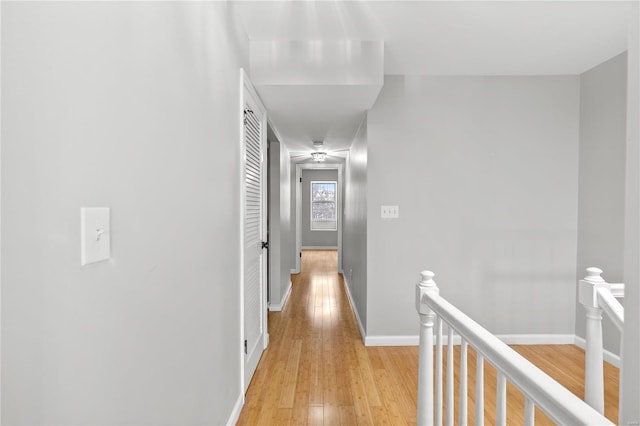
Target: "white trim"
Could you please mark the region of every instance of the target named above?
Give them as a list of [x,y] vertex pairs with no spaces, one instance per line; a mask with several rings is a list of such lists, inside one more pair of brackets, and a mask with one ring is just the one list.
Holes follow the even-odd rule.
[[[1,358],[2,348],[1,344],[2,338],[2,334],[1,332],[2,328],[1,319],[0,321],[0,371],[2,371],[2,356]],[[1,307],[2,282],[1,263],[1,248],[0,250],[0,306]],[[0,424],[2,417],[2,386],[0,382]],[[0,44],[1,46],[2,23],[1,25],[2,19],[2,5],[0,0]],[[0,137],[0,166],[1,164],[1,157],[2,145],[1,136]],[[2,115],[1,105],[0,107],[0,123],[3,123],[1,119]],[[1,95],[2,91],[1,82],[0,84],[0,99],[2,99]],[[0,190],[0,213],[1,211],[1,200],[2,196]],[[0,309],[0,319],[2,318],[2,313],[1,308]],[[0,241],[2,241],[1,236],[1,225],[0,228]],[[0,125],[0,136],[2,133],[1,128],[1,124]],[[0,58],[0,70],[2,69],[1,62]],[[0,82],[2,81],[1,76],[1,70],[0,73]],[[0,189],[1,187],[1,177],[0,179]],[[1,214],[0,216],[0,225],[1,223]],[[1,175],[1,166],[0,169],[0,177]]]
[[241,163],[239,169],[238,179],[240,192],[239,202],[240,212],[239,260],[239,307],[239,345],[238,349],[240,370],[239,381],[242,403],[244,405],[244,349],[243,345],[244,335],[244,239],[244,218],[245,214],[244,197],[245,172],[243,163],[244,155],[244,92],[246,74],[243,68],[240,68],[239,95],[239,137],[238,152]]
[[[263,170],[263,215],[262,240],[266,242],[267,226],[267,202],[266,171],[268,167],[267,150],[267,111],[244,69],[240,68],[239,118],[240,136],[239,145],[240,173],[239,177],[240,195],[240,252],[239,256],[240,262],[240,327],[239,334],[240,378],[240,388],[244,399],[244,392],[249,383],[245,383],[246,379],[244,374],[245,364],[244,341],[244,285],[244,263],[245,241],[244,228],[245,206],[245,169],[246,165],[245,154],[245,137],[244,112],[248,94],[259,108],[262,115],[261,122],[261,133],[264,163]],[[264,330],[263,335],[263,348],[267,348],[269,340],[268,329],[268,317],[267,313],[268,307],[266,286],[267,278],[266,255],[262,272],[264,278],[261,290],[264,308],[263,317]]]
[[287,302],[292,289],[292,283],[293,282],[289,281],[287,289],[284,295],[281,300],[278,304],[271,303],[269,307],[269,311],[282,311]]
[[[610,351],[603,349],[603,360],[609,363],[618,368],[620,368],[621,364],[621,360],[620,356]],[[586,349],[586,340],[581,337],[576,335],[574,338],[574,344],[584,350]]]
[[227,426],[232,426],[236,424],[238,420],[242,410],[244,403],[244,394],[245,393],[241,392],[226,423]]
[[498,338],[508,345],[563,345],[574,344],[574,340],[575,336],[572,334],[509,334],[507,335],[497,335]]
[[[310,231],[319,231],[338,232],[338,218],[339,214],[338,193],[339,189],[337,181],[315,181],[311,180],[309,188],[310,193],[309,200],[310,208],[309,212],[310,227]],[[313,220],[313,210],[314,203],[318,203],[313,200],[313,184],[333,184],[335,192],[335,212],[335,220]],[[314,228],[314,223],[319,224],[316,226],[320,226],[322,224],[330,224],[334,225],[330,228]]]
[[299,274],[300,272],[300,270],[298,269],[290,269],[290,274]]
[[358,312],[349,289],[349,284],[345,275],[343,271],[339,270],[343,277],[343,280],[346,293],[353,312],[358,324],[361,337],[366,346],[366,333]]
[[276,137],[278,143],[284,144],[282,141],[284,140],[281,136],[278,130],[274,125],[271,119],[271,116],[267,116],[267,120],[268,128],[269,126]]
[[379,335],[377,336],[366,336],[364,340],[365,346],[418,346],[419,342],[419,335],[410,335],[406,336],[400,335]]
[[338,221],[338,270],[342,270],[342,222],[343,218],[342,195],[344,182],[343,181],[343,164],[319,163],[304,163],[302,164],[296,164],[295,184],[296,202],[296,232],[295,237],[296,241],[295,264],[295,274],[299,273],[301,269],[301,261],[300,254],[302,250],[302,245],[301,241],[302,233],[302,191],[301,184],[302,170],[312,169],[329,170],[338,170],[338,188],[337,201],[338,207],[337,209],[338,213],[337,217]]
[[338,246],[302,246],[301,249],[302,251],[307,250],[338,250]]

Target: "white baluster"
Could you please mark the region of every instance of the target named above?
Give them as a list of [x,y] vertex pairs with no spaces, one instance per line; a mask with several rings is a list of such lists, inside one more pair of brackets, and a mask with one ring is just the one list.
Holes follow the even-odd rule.
[[528,398],[525,398],[524,421],[525,426],[532,426],[534,425],[535,417],[535,408],[532,400]]
[[506,426],[506,407],[506,376],[502,372],[498,372],[497,380],[496,393],[496,426]]
[[579,297],[580,303],[584,306],[586,313],[586,338],[585,361],[585,401],[599,413],[604,414],[604,388],[603,365],[602,322],[602,309],[598,306],[597,293],[597,287],[607,285],[601,276],[602,270],[592,267],[587,268],[587,276],[579,282]]
[[433,389],[433,330],[435,313],[424,304],[422,302],[423,295],[438,295],[438,288],[433,280],[434,274],[428,270],[421,273],[421,280],[417,286],[416,291],[416,305],[420,318],[419,364],[418,379],[418,402],[417,425],[432,425],[434,412],[433,407],[434,400]]
[[447,355],[446,394],[445,408],[446,406],[445,423],[448,426],[452,426],[454,421],[454,359],[453,330],[452,326],[448,326]]
[[467,401],[468,397],[467,380],[467,344],[466,340],[462,339],[461,343],[460,354],[460,374],[459,397],[459,415],[458,424],[461,426],[467,426]]
[[476,375],[475,398],[475,412],[474,425],[484,425],[484,359],[483,355],[476,350]]
[[439,426],[442,425],[443,414],[442,412],[443,390],[443,383],[442,379],[443,371],[443,365],[442,322],[441,318],[437,316],[436,323],[436,380],[436,386],[435,394],[436,392],[435,403],[435,424]]

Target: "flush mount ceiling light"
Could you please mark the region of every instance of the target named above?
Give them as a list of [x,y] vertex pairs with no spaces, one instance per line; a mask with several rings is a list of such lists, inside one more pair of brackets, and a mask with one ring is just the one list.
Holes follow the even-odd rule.
[[313,141],[314,148],[317,150],[311,153],[311,155],[313,160],[316,161],[325,161],[327,154],[326,152],[322,151],[322,150],[324,143],[323,141]]
[[325,161],[326,157],[326,152],[313,152],[312,151],[311,156],[314,161]]

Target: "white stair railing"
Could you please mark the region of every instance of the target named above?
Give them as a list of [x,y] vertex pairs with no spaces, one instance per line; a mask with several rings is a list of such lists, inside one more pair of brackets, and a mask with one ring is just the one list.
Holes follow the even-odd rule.
[[[448,326],[447,342],[446,397],[444,402],[445,424],[452,426],[454,409],[453,392],[454,383],[453,358],[454,331],[461,339],[460,377],[467,377],[467,346],[473,347],[477,354],[475,404],[475,424],[484,425],[484,360],[494,366],[498,372],[496,391],[496,425],[506,425],[507,405],[506,382],[512,383],[525,397],[525,425],[534,425],[534,407],[538,407],[557,424],[612,425],[607,419],[576,396],[440,296],[438,288],[433,279],[435,273],[424,271],[416,288],[416,308],[420,317],[420,333],[417,425],[441,425],[443,412],[442,359],[442,323]],[[466,425],[468,392],[466,381],[461,379],[459,386],[458,424]],[[436,357],[434,373],[434,327],[436,331],[435,353]]]
[[[624,284],[616,284],[608,283],[601,277],[603,270],[593,267],[589,267],[585,278],[579,281],[579,302],[584,306],[586,315],[585,378],[585,401],[600,413],[604,413],[604,387],[603,354],[602,313],[605,312],[619,331],[622,337],[624,322],[624,309],[615,297],[624,297]],[[622,354],[622,347],[619,352]],[[622,402],[622,398],[618,399]]]

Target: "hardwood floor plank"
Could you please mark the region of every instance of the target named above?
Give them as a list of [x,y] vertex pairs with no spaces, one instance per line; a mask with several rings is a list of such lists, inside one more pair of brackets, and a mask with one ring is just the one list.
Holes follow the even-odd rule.
[[288,408],[280,408],[276,410],[275,415],[273,418],[274,420],[274,425],[281,425],[290,424],[292,413],[292,409]]
[[308,412],[309,414],[307,424],[310,426],[322,426],[324,423],[324,409],[323,405],[313,405],[309,407]]
[[382,406],[369,406],[373,423],[373,424],[377,426],[382,425],[386,425],[390,426],[395,425],[389,419],[387,410]]
[[357,423],[356,417],[355,410],[353,406],[340,406],[340,425],[349,426],[356,425]]
[[296,392],[296,388],[298,377],[298,370],[300,362],[302,346],[302,340],[295,340],[291,346],[288,359],[285,368],[283,384],[281,391],[279,407],[282,408],[292,408]]
[[351,387],[354,392],[354,406],[357,422],[360,425],[372,425],[373,423],[367,400],[366,393],[359,371],[354,368],[349,370],[351,382]]
[[379,392],[390,421],[394,425],[408,425],[407,421],[403,415],[397,400],[397,393],[393,391],[392,385],[388,376],[388,373],[385,369],[379,368],[374,370],[374,376],[375,384]]
[[339,406],[331,404],[323,404],[323,425],[340,425],[340,410]]
[[309,403],[312,405],[321,405],[324,401],[324,384],[323,375],[324,369],[322,364],[321,339],[311,339],[311,345],[306,349],[311,351],[311,362],[309,374],[310,384]]
[[366,349],[362,344],[354,345],[357,364],[367,397],[368,404],[371,406],[380,406],[381,404],[377,389],[374,382]]
[[[301,274],[292,275],[292,291],[282,312],[269,312],[268,320],[270,343],[263,355],[247,392],[244,406],[238,421],[238,425],[393,425],[412,425],[416,423],[418,347],[365,347],[344,289],[344,281],[337,273],[336,251],[303,251]],[[515,350],[581,398],[584,392],[584,351],[572,345],[513,346]],[[619,373],[617,368],[605,363],[605,415],[613,421],[617,421]],[[485,425],[495,424],[496,370],[485,362],[484,392],[485,410]],[[507,384],[508,424],[518,425],[523,423],[524,399],[512,385]],[[468,355],[468,418],[471,425],[475,408],[475,378],[476,352],[469,346]],[[454,380],[456,407],[458,398],[460,346],[454,348]],[[552,424],[545,415],[536,409],[536,425]],[[458,421],[457,407],[454,411],[454,423]]]

